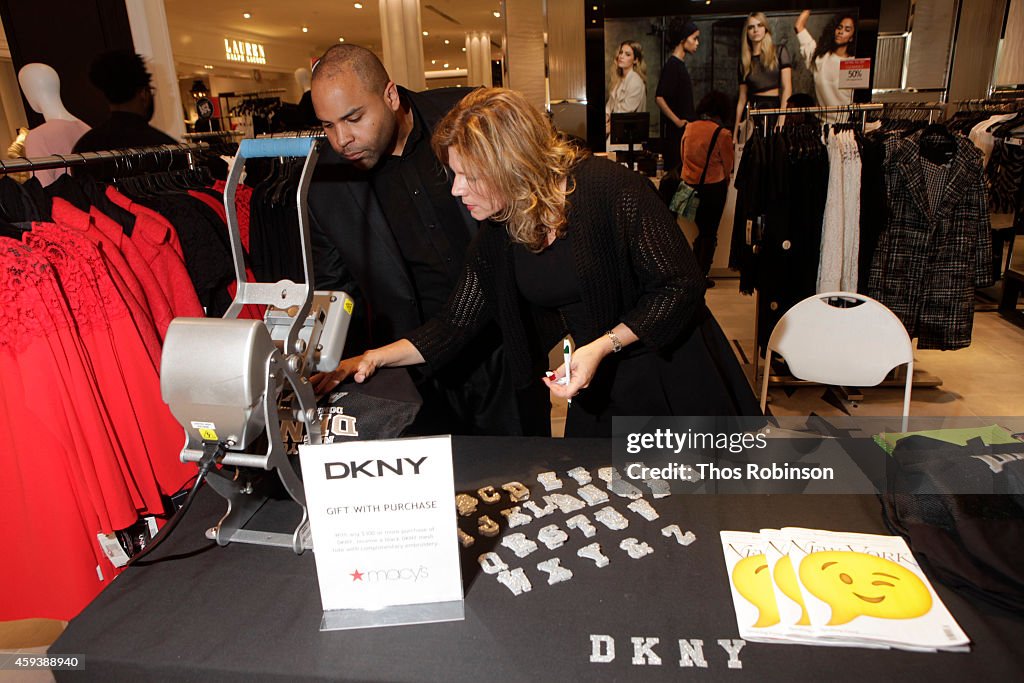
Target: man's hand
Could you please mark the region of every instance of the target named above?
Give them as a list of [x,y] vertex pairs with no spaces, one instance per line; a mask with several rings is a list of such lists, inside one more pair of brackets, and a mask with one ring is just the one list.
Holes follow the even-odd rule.
[[316,395],[321,395],[333,390],[348,378],[355,374],[363,358],[362,355],[342,360],[334,371],[313,374],[310,378],[312,384]]

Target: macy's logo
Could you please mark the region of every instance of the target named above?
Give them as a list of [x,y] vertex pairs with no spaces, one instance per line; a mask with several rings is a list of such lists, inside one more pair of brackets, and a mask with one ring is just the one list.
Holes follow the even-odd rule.
[[424,565],[417,568],[400,568],[380,569],[361,571],[357,569],[350,573],[353,582],[357,581],[371,583],[402,581],[408,581],[417,582],[421,580],[425,580],[429,578],[429,571]]

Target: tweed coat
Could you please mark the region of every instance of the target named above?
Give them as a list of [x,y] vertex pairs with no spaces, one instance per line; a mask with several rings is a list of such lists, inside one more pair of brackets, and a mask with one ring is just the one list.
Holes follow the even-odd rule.
[[[904,324],[911,336],[918,338],[918,348],[951,350],[969,346],[972,332],[975,288],[992,285],[991,252],[991,234],[981,153],[966,137],[956,135],[956,150],[943,180],[926,177],[919,152],[921,132],[902,139],[891,139],[886,142],[885,179],[888,201],[889,224],[880,237],[872,264],[867,293],[892,309]],[[929,195],[937,199],[930,204]]]

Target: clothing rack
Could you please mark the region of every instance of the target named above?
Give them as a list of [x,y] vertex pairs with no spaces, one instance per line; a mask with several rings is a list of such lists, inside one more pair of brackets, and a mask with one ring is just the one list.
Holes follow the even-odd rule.
[[326,136],[321,128],[310,128],[302,131],[287,131],[279,133],[261,134],[255,137],[258,139],[286,138],[317,138],[326,139]]
[[[764,108],[750,109],[748,103],[748,116],[779,116],[803,114],[849,113],[851,121],[854,113],[861,113],[861,127],[865,124],[867,112],[881,110],[884,105],[877,103],[869,103],[867,104],[852,104],[844,106],[823,106],[780,108]],[[767,135],[767,126],[761,125],[762,134]]]
[[906,113],[918,113],[927,112],[929,125],[933,122],[938,112],[944,112],[946,109],[946,105],[936,102],[915,103],[911,102],[888,102],[883,104],[884,110],[882,116],[884,118],[895,114]]
[[208,143],[198,142],[196,143],[183,143],[146,147],[94,152],[76,153],[32,158],[0,159],[0,174],[22,171],[32,171],[72,167],[95,163],[134,159],[153,156],[157,158],[161,155],[172,156],[187,153],[190,169],[195,167],[192,153],[210,148]]
[[261,97],[265,95],[273,95],[285,93],[287,89],[281,88],[237,93],[235,92],[231,92],[221,93],[218,97],[238,98],[255,97]]
[[[852,122],[852,114],[861,113],[860,125],[863,129],[866,122],[868,112],[880,112],[884,115],[894,111],[928,111],[930,124],[935,113],[944,110],[943,105],[936,103],[867,103],[842,106],[826,106],[756,109],[748,109],[747,114],[753,116],[763,116],[799,114],[849,113]],[[761,358],[758,347],[759,330],[758,325],[759,293],[755,288],[754,297],[754,322],[753,379],[756,387],[760,384]],[[917,367],[914,372],[913,387],[918,388],[933,388],[941,385],[943,380]],[[793,378],[771,376],[771,386],[813,386],[819,383]],[[880,383],[878,387],[905,386],[905,369],[897,368],[895,372]],[[840,386],[835,388],[842,399],[851,402],[863,401],[863,396],[858,389]],[[762,130],[766,132],[766,126],[762,126]]]
[[236,137],[244,137],[245,133],[241,131],[227,130],[225,131],[210,131],[186,133],[182,136],[187,140],[197,140],[221,138]]

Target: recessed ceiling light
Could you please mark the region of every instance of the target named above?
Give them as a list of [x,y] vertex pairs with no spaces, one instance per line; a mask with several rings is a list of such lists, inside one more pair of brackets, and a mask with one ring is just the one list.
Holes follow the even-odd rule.
[[445,45],[449,45],[450,43],[451,42],[447,39],[445,39],[444,42]]
[[464,47],[462,47],[461,50],[462,52],[466,52],[468,50]]
[[425,36],[429,36],[429,32],[427,31],[422,31],[422,35]]
[[342,43],[346,42],[345,41],[344,37],[339,37],[338,41]]
[[449,65],[450,64],[447,63],[443,64],[443,68],[447,69],[448,67],[449,69]]
[[303,25],[302,29],[301,29],[303,33],[308,33],[308,27],[304,26]]
[[212,70],[214,67],[213,65],[207,64],[203,66],[205,67],[203,68]]
[[362,3],[357,2],[355,3],[354,4],[354,8],[357,9],[362,9],[363,7]]
[[501,16],[501,15],[500,11],[495,11],[494,10],[493,15],[496,18],[500,18]]
[[247,19],[251,19],[252,17],[251,13],[247,12],[243,13],[243,18]]
[[431,60],[431,64],[434,65],[436,65],[436,60]]

